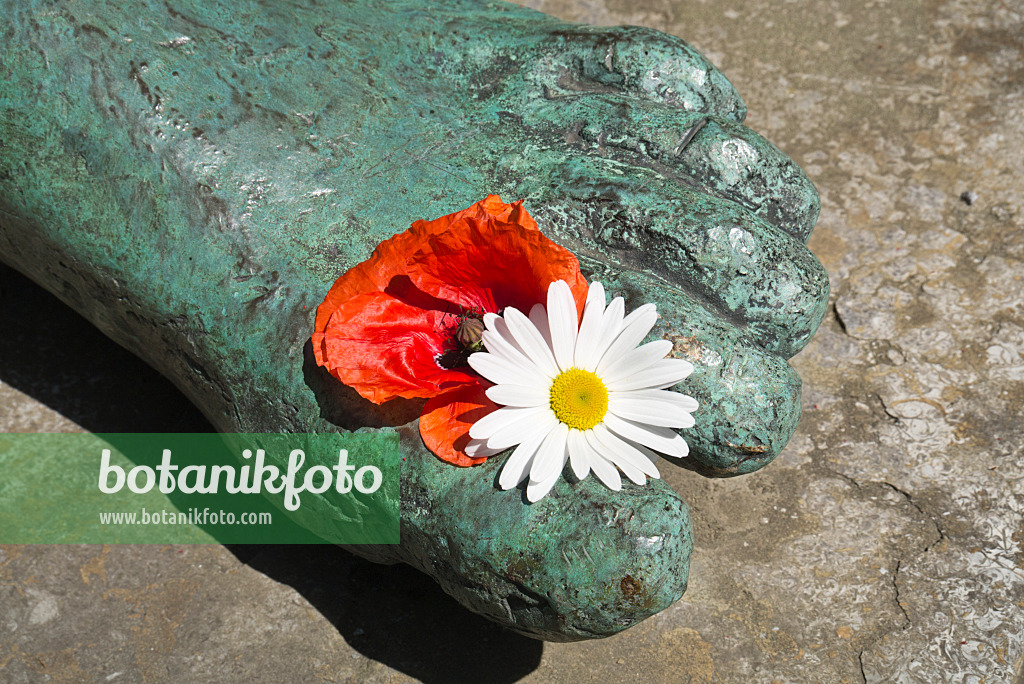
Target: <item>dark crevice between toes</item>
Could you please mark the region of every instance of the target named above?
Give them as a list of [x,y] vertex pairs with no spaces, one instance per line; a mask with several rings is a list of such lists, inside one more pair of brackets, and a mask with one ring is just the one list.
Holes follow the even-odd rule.
[[[713,114],[741,122],[746,116],[746,108],[741,98],[727,78],[700,54],[680,38],[648,28],[631,26],[605,27],[567,26],[550,32],[556,43],[551,51],[573,54],[578,64],[575,80],[613,87],[644,99],[662,103],[672,108]],[[692,74],[704,74],[699,83]]]
[[[559,137],[591,153],[637,167],[650,169],[661,176],[733,204],[802,242],[807,242],[818,216],[820,200],[817,190],[798,166],[781,151],[748,129],[707,116],[678,115],[679,127],[644,122],[642,112],[635,124],[629,121],[632,112],[616,112],[610,120],[608,112],[601,112],[592,119],[586,117],[585,108],[580,107],[579,119],[567,130],[557,128],[543,132],[552,137]],[[738,181],[727,181],[713,161],[728,145],[748,147],[758,155],[757,163],[737,171],[743,175]]]
[[[751,130],[734,123],[708,118],[708,123],[684,150],[675,155],[675,162],[685,166],[704,188],[716,196],[737,203],[770,225],[780,229],[802,242],[806,243],[816,223],[820,209],[820,197],[818,191],[800,167],[775,146]],[[739,183],[726,181],[710,161],[728,146],[751,149],[757,156],[753,164],[736,171],[743,176]]]
[[[620,202],[611,198],[602,197],[581,204],[580,213],[585,219],[573,224],[578,239],[561,241],[580,258],[581,264],[590,263],[590,267],[583,267],[587,280],[602,279],[610,266],[620,272],[632,272],[658,281],[667,289],[684,293],[704,309],[738,330],[750,332],[748,323],[741,313],[725,308],[718,299],[713,298],[700,288],[687,287],[686,283],[679,283],[672,273],[665,274],[663,263],[638,246],[631,232],[644,230],[644,224],[639,224],[623,210]],[[634,309],[649,300],[641,295],[626,303]],[[591,244],[596,247],[584,246]]]
[[[677,204],[686,215],[669,217],[632,206],[640,193],[680,194],[680,187],[665,180],[637,184],[635,179],[604,178],[599,188],[577,173],[556,189],[563,197],[559,214],[550,218],[558,238],[573,252],[638,273],[652,273],[675,289],[683,290],[716,315],[750,334],[763,348],[788,359],[804,346],[822,319],[827,298],[827,276],[802,244],[789,245],[803,251],[788,252],[790,237],[757,227],[762,222],[745,211],[736,214],[735,204],[709,196],[679,194]],[[703,235],[701,228],[736,226],[741,217],[744,230],[760,234],[758,258],[745,265],[719,264],[712,252],[732,253],[730,230],[718,237]],[[804,258],[799,264],[787,262],[785,271],[796,275],[791,283],[800,286],[793,296],[783,300],[776,281],[783,278],[772,255],[777,251],[789,259]],[[676,227],[684,227],[691,233],[681,234]],[[744,298],[736,299],[738,290]]]

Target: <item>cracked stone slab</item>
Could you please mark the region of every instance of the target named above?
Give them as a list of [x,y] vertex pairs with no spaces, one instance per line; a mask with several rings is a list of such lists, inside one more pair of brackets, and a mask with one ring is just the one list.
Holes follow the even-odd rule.
[[[274,563],[240,564],[227,551],[211,549],[183,564],[159,549],[110,549],[106,584],[137,590],[130,578],[149,572],[154,589],[131,600],[100,596],[99,549],[71,558],[66,550],[36,548],[0,557],[0,680],[41,681],[39,657],[51,673],[162,672],[164,678],[196,668],[198,681],[250,681],[294,674],[315,681],[435,681],[487,651],[510,654],[508,682],[992,682],[1020,684],[1024,665],[1024,426],[1024,339],[1024,208],[1021,201],[1024,91],[1024,18],[1018,4],[971,0],[846,4],[824,0],[681,3],[674,0],[532,0],[526,4],[573,21],[642,24],[683,36],[727,73],[749,105],[748,123],[806,168],[822,194],[822,215],[810,244],[832,274],[833,312],[795,364],[804,380],[803,419],[790,445],[768,469],[740,479],[708,481],[682,471],[666,477],[692,506],[696,544],[689,591],[677,605],[620,636],[587,644],[545,644],[541,651],[472,622],[488,641],[456,653],[417,648],[415,620],[443,620],[458,608],[393,587],[408,579],[384,568],[376,615],[348,603],[336,614]],[[173,586],[192,623],[174,619],[148,643],[129,639],[146,615],[160,612]],[[17,426],[62,418],[1,385],[4,409]],[[39,599],[7,588],[28,585],[55,597],[59,617],[30,626]],[[23,377],[15,387],[38,399],[62,375],[40,373],[35,388]],[[48,635],[34,654],[12,638],[10,612],[23,639]],[[89,648],[96,623],[121,640]],[[251,597],[259,592],[296,605],[269,609]],[[187,579],[196,578],[218,591],[189,595]],[[374,587],[349,568],[346,581],[369,591]],[[276,620],[284,620],[288,633],[270,639]],[[50,571],[59,582],[27,584]],[[110,368],[97,387],[117,377]]]

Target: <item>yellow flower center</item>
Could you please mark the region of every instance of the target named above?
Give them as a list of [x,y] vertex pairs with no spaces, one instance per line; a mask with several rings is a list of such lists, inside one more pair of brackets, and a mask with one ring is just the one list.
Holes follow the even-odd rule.
[[557,418],[571,428],[588,431],[603,420],[608,408],[608,392],[602,380],[594,373],[574,367],[561,373],[553,380],[550,390],[550,405]]

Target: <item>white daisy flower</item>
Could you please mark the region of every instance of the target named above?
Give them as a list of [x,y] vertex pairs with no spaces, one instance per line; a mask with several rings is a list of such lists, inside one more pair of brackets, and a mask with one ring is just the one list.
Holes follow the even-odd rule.
[[487,397],[503,407],[483,417],[471,427],[468,454],[487,455],[518,445],[504,466],[498,484],[507,491],[529,477],[527,496],[532,503],[544,497],[556,482],[568,460],[579,480],[592,472],[612,490],[621,490],[619,470],[635,483],[643,485],[647,477],[659,478],[655,451],[680,458],[688,455],[688,444],[673,428],[692,428],[698,404],[692,397],[666,390],[688,376],[694,367],[685,360],[666,358],[673,344],[663,339],[637,347],[654,326],[657,316],[654,304],[646,304],[624,317],[624,300],[617,296],[606,308],[604,287],[598,282],[591,283],[582,320],[577,327],[577,310],[568,284],[559,280],[548,286],[547,307],[536,303],[528,316],[509,306],[502,317],[490,312],[484,318],[483,343],[487,350],[469,356],[469,366],[495,385],[486,391]]

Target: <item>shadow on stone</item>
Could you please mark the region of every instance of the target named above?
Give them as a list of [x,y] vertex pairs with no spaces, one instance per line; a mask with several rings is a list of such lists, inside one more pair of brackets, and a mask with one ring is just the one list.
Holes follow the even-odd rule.
[[427,684],[461,681],[515,682],[536,669],[540,664],[544,643],[515,634],[463,608],[437,588],[435,581],[406,564],[384,566],[365,561],[332,546],[231,546],[226,547],[241,561],[260,572],[295,589],[337,628],[348,644],[364,656],[383,663]]
[[[690,471],[710,479],[719,478],[730,478],[748,473],[738,468],[728,469],[716,469],[692,456],[684,459],[662,459],[659,463],[666,462],[670,463],[675,467]],[[738,461],[738,465],[741,466],[748,461],[752,462],[751,470],[756,470],[762,467],[761,462],[755,455],[750,458]],[[769,462],[774,459],[774,455],[769,454],[770,458],[764,459]]]
[[[241,561],[274,580],[292,586],[338,629],[347,642],[360,653],[425,682],[466,681],[513,682],[534,670],[539,664],[544,644],[514,634],[462,608],[425,575],[405,564],[388,567],[370,563],[333,546],[235,546],[226,547]],[[167,379],[112,341],[59,300],[16,271],[0,263],[0,379],[91,432],[214,432],[209,422]],[[403,411],[419,416],[419,402],[408,402],[409,406],[389,406],[387,412],[372,413],[373,405],[358,397],[339,396],[332,391],[326,406],[336,407],[361,401],[368,405],[366,416],[358,414],[362,425],[377,425],[375,421],[402,420]],[[307,370],[306,380],[316,392],[318,385],[346,389],[314,364]],[[29,423],[19,429],[43,430],[53,428]]]
[[[0,262],[0,356],[0,380],[26,394],[91,432],[127,432],[206,433],[216,431],[202,414],[162,375],[108,338],[83,318],[31,280]],[[44,431],[52,427],[30,425],[20,429]]]

